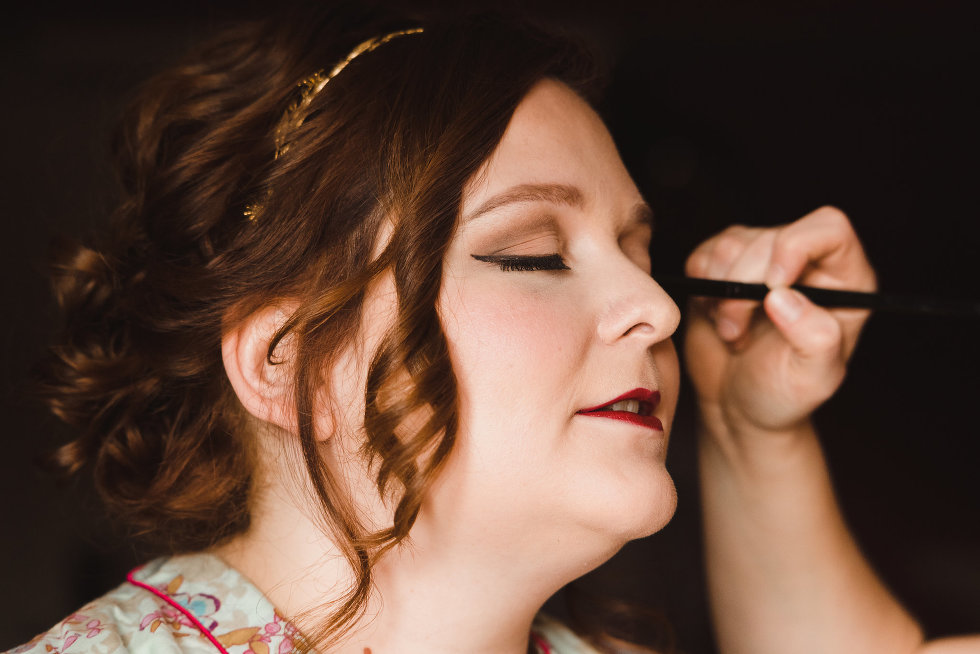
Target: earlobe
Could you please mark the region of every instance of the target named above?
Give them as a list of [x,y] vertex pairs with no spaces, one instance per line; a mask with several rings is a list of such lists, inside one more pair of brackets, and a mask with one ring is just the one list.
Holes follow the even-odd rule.
[[291,433],[297,433],[297,428],[293,397],[293,382],[294,360],[289,336],[279,343],[272,362],[267,358],[269,345],[280,327],[289,319],[295,309],[294,305],[281,303],[262,308],[235,325],[225,330],[222,336],[222,356],[226,374],[239,400],[248,413],[261,421],[275,425]]

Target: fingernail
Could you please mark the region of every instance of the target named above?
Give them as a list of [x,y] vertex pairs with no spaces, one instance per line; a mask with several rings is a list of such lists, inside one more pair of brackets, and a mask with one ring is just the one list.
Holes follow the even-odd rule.
[[766,278],[766,283],[770,288],[788,285],[790,281],[784,268],[778,264],[773,264],[769,269]]
[[721,338],[726,341],[731,341],[737,339],[740,335],[741,331],[737,324],[730,320],[725,318],[718,321],[717,328]]
[[785,288],[778,288],[771,291],[769,295],[771,306],[784,323],[792,323],[799,319],[804,309],[803,296],[793,289]]

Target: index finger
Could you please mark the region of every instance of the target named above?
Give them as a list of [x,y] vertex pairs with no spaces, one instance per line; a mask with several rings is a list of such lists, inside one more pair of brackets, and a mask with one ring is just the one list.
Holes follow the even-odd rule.
[[765,280],[770,287],[786,286],[800,279],[807,267],[813,265],[820,276],[816,285],[874,292],[877,288],[876,277],[858,238],[845,214],[835,207],[823,207],[779,229],[774,241],[772,254]]

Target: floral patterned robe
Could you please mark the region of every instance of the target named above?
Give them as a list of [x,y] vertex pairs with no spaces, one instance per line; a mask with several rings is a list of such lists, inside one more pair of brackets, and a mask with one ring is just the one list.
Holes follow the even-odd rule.
[[[25,644],[10,650],[8,654],[124,654],[130,652],[170,654],[287,654],[293,652],[299,637],[298,631],[251,582],[215,555],[201,553],[154,560],[130,573],[125,583],[79,610]],[[540,615],[533,625],[532,641],[543,654],[591,654],[595,652],[562,624]]]

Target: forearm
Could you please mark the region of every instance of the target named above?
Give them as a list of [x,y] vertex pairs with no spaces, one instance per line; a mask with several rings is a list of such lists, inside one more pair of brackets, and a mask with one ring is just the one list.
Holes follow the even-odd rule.
[[708,576],[716,629],[721,651],[727,654],[807,653],[811,652],[900,654],[913,652],[922,645],[922,631],[881,583],[859,551],[840,514],[816,434],[809,423],[790,434],[730,434],[702,426],[699,435]]

